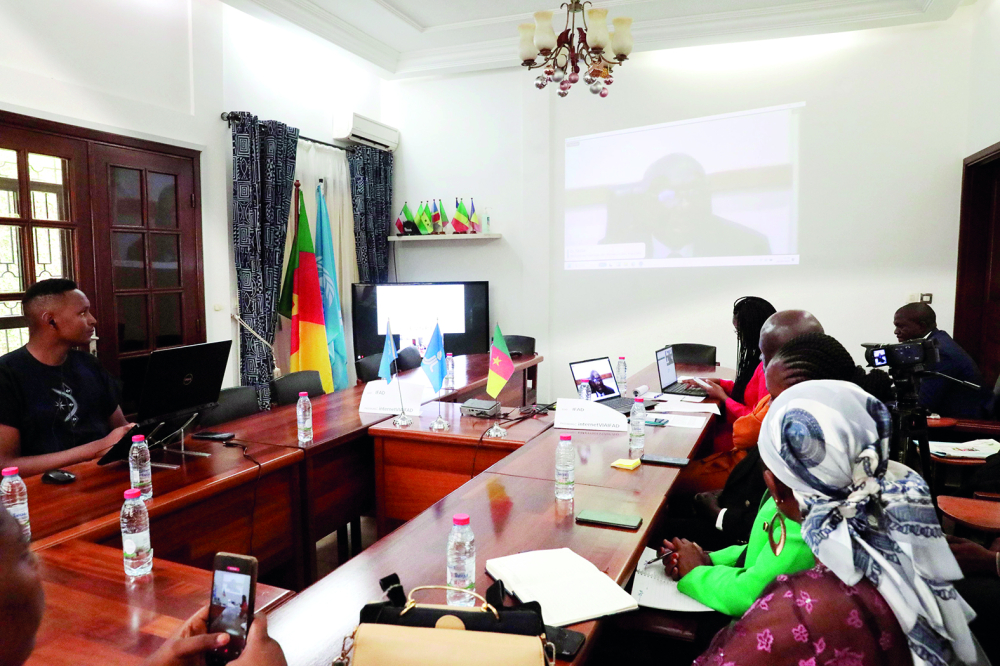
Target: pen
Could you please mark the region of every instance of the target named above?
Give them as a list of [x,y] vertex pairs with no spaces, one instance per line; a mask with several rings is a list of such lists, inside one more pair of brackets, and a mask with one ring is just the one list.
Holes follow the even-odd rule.
[[643,563],[644,568],[649,565],[662,560],[669,555],[673,554],[674,551],[668,550],[655,558]]

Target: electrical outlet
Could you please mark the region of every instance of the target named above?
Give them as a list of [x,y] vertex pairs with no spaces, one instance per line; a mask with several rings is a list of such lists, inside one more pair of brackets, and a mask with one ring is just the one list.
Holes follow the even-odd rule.
[[933,296],[932,293],[921,293],[919,298],[919,302],[927,304],[931,304]]
[[916,303],[920,302],[920,295],[917,293],[912,293],[908,295],[907,303]]

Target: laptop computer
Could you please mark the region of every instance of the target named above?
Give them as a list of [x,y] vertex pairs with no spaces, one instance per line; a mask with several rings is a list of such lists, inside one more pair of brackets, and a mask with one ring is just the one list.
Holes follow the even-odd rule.
[[672,347],[668,346],[656,352],[656,363],[659,377],[661,393],[695,396],[707,396],[707,392],[701,388],[678,382]]
[[620,394],[609,356],[569,363],[575,386],[578,391],[581,384],[586,384],[591,388],[590,399],[627,415],[630,411],[635,399],[625,397]]

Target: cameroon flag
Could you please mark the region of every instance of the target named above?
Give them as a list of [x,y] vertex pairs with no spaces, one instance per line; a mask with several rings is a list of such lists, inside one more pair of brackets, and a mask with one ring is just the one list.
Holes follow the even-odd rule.
[[455,233],[463,234],[468,232],[469,228],[468,224],[469,220],[467,210],[464,205],[464,201],[460,202],[456,198],[456,212],[454,217],[452,220],[452,225]]
[[290,371],[294,372],[304,370],[315,370],[319,372],[324,390],[329,393],[334,390],[317,262],[305,209],[304,198],[300,195],[298,229],[289,264],[289,270],[294,271],[292,282],[292,315]]
[[489,371],[486,391],[495,400],[514,372],[514,366],[498,323],[494,331],[493,342],[490,351]]

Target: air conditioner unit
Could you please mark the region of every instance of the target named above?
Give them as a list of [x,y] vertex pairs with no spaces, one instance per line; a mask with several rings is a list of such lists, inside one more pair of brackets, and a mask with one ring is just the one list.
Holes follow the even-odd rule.
[[351,130],[345,140],[352,142],[372,146],[380,149],[392,151],[398,147],[400,131],[389,126],[355,113],[353,119]]

